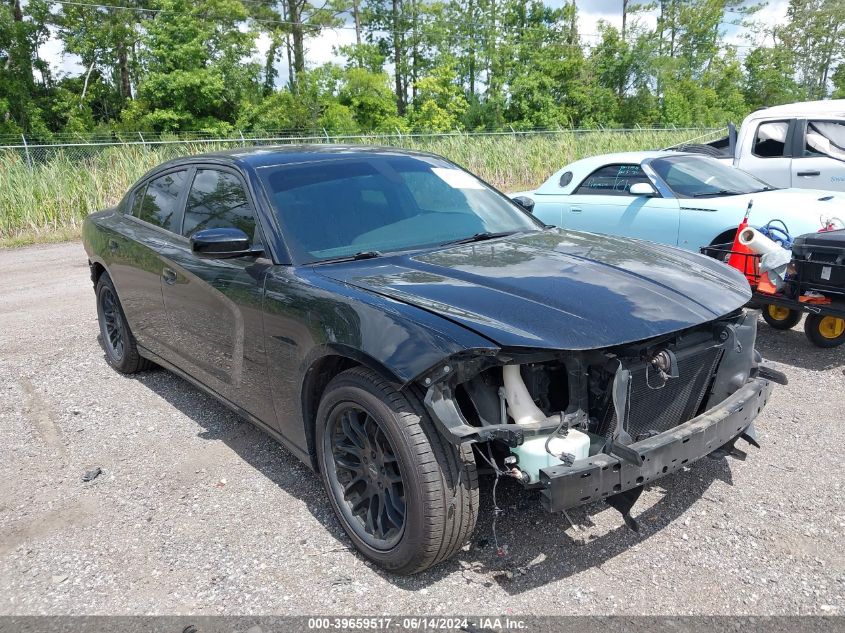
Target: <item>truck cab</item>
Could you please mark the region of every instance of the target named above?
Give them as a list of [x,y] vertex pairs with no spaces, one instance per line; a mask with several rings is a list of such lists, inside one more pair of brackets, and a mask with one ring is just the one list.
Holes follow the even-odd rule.
[[777,187],[784,188],[789,187],[841,191],[845,191],[845,99],[790,104],[761,109],[750,114],[742,123],[734,148],[733,165]]

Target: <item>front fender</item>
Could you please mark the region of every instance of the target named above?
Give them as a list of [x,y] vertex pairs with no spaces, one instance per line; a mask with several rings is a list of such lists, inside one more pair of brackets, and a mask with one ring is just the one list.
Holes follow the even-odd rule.
[[264,324],[269,373],[280,432],[302,453],[308,452],[307,429],[308,415],[303,406],[303,392],[307,390],[306,377],[326,356],[336,356],[369,367],[402,388],[445,359],[469,349],[499,350],[494,343],[458,324],[419,308],[317,275],[310,271],[288,267],[276,267],[267,278],[265,287]]

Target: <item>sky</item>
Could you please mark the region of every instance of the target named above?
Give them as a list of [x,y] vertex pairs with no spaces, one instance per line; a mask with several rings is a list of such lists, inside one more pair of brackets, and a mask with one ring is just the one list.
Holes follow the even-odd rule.
[[[621,28],[621,0],[575,0],[579,16],[579,31],[584,42],[588,44],[594,41],[599,21],[604,21]],[[309,66],[317,66],[332,61],[340,63],[345,61],[334,54],[334,49],[340,46],[354,43],[354,31],[347,29],[326,29],[318,37],[307,40],[307,59]],[[75,55],[62,53],[61,41],[52,37],[40,50],[41,57],[48,61],[55,76],[67,74],[80,74],[84,71]],[[755,21],[768,25],[773,25],[784,20],[789,0],[768,0],[767,4],[755,15]],[[747,39],[750,34],[735,26],[725,26],[726,38],[729,44],[738,46],[739,57],[742,58],[744,52],[753,44]],[[256,40],[256,59],[264,64],[264,57],[269,46],[269,39],[265,34]],[[282,59],[277,65],[279,82],[283,84],[287,80],[288,71],[286,59]],[[652,26],[656,23],[657,10],[640,16],[647,25]],[[550,6],[560,6],[563,0],[547,0]]]

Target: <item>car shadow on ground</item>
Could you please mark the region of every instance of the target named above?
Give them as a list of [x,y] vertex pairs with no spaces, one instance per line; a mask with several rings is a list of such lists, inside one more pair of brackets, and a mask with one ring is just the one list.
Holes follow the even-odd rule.
[[803,322],[788,330],[776,330],[772,328],[761,319],[758,324],[758,334],[756,346],[765,359],[791,366],[816,371],[824,371],[845,365],[845,346],[829,349],[817,347],[810,343],[803,331]]
[[[317,475],[268,436],[186,381],[165,370],[157,368],[137,375],[136,379],[203,428],[200,438],[223,441],[242,459],[287,493],[303,501],[310,512],[337,542],[342,555],[354,556],[395,586],[407,590],[418,590],[454,574],[461,574],[467,582],[487,586],[497,583],[509,593],[517,594],[603,564],[663,530],[696,503],[716,480],[732,484],[729,462],[724,458],[717,460],[704,459],[647,487],[648,492],[632,511],[641,527],[637,534],[625,526],[620,515],[601,502],[570,510],[569,516],[581,529],[573,529],[562,514],[550,514],[541,508],[538,492],[525,492],[516,481],[501,479],[497,489],[498,506],[505,510],[497,519],[496,532],[499,544],[508,545],[507,556],[497,555],[493,533],[492,477],[482,477],[480,484],[480,509],[476,528],[470,544],[451,559],[425,572],[407,578],[381,571],[358,555],[334,515]],[[594,519],[602,512],[610,512],[616,526],[596,535]],[[646,499],[656,495],[660,497],[650,505]]]
[[[497,501],[507,511],[497,522],[498,541],[508,544],[507,556],[502,558],[497,555],[492,536],[493,513],[491,483],[482,481],[481,492],[482,505],[472,547],[447,565],[455,569],[477,571],[486,568],[487,576],[510,594],[516,594],[566,578],[591,568],[600,567],[614,558],[647,541],[675,521],[703,497],[711,503],[720,504],[719,500],[705,494],[716,480],[732,485],[730,462],[724,458],[712,460],[705,458],[648,486],[632,512],[639,525],[639,532],[634,532],[625,525],[621,516],[603,501],[568,510],[568,514],[575,528],[563,514],[549,514],[540,505],[538,492],[528,497],[517,482],[509,481]],[[464,578],[478,582],[476,575],[464,573]],[[478,543],[485,544],[479,552]],[[650,555],[644,550],[643,557]]]

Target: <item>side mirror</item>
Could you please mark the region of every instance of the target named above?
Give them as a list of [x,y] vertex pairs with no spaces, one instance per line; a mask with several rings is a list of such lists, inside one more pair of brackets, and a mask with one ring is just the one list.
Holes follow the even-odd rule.
[[518,196],[512,199],[512,200],[529,213],[533,213],[533,211],[535,204],[534,200],[526,196]]
[[249,238],[241,229],[233,228],[212,228],[198,231],[191,236],[190,241],[192,253],[201,258],[231,258],[243,256],[258,255],[262,251],[252,249],[249,242]]
[[638,182],[640,183],[635,183],[630,186],[629,193],[635,196],[652,196],[656,195],[656,191],[651,184],[643,182]]

